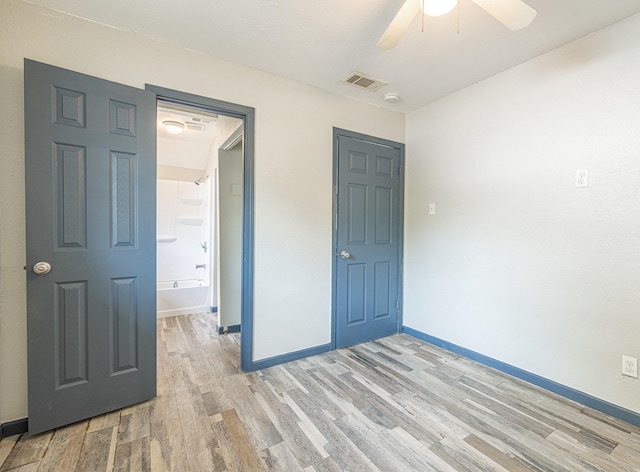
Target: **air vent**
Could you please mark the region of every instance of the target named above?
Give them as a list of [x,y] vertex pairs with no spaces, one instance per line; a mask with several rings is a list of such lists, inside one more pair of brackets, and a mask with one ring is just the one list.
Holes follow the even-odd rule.
[[346,78],[344,82],[369,91],[375,91],[384,86],[388,84],[388,83],[381,80],[370,77],[363,74],[358,73],[354,73]]
[[187,130],[196,131],[202,131],[206,128],[206,124],[201,122],[192,121],[190,122],[186,122],[185,125]]

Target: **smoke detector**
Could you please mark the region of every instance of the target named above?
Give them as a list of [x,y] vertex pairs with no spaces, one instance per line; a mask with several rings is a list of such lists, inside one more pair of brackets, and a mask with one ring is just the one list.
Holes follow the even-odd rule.
[[388,83],[378,79],[356,72],[352,74],[344,80],[345,83],[373,92],[388,84]]
[[384,96],[384,101],[388,103],[396,103],[398,102],[400,98],[398,94],[399,93],[392,92],[390,93],[386,93]]

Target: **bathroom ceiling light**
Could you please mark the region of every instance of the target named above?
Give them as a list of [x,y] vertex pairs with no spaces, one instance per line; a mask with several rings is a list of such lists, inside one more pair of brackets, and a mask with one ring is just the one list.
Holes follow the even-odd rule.
[[177,121],[170,120],[166,120],[162,122],[168,132],[172,134],[180,134],[185,128],[185,124]]

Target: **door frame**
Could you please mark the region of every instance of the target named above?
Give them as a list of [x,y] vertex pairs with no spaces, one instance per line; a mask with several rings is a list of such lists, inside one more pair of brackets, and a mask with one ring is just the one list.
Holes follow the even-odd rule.
[[346,137],[399,150],[400,166],[398,173],[400,182],[399,197],[399,215],[398,274],[398,313],[396,333],[402,332],[403,320],[403,253],[404,231],[404,179],[405,145],[401,143],[344,129],[333,127],[333,183],[332,236],[332,282],[331,305],[331,349],[336,350],[336,339],[338,308],[337,294],[338,246],[338,207],[339,137]]
[[149,84],[145,84],[145,89],[154,92],[158,100],[171,104],[187,106],[236,118],[243,119],[244,143],[243,170],[243,190],[242,273],[241,332],[240,360],[242,370],[246,372],[254,371],[253,353],[254,257],[254,172],[255,112],[254,108]]

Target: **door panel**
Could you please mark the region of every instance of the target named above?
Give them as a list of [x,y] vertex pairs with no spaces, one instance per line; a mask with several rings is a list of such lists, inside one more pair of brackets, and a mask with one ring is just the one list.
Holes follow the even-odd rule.
[[375,319],[390,316],[391,300],[392,296],[391,292],[392,282],[390,275],[391,275],[391,264],[387,261],[382,262],[376,262],[374,265],[374,311],[373,315]]
[[[400,172],[401,156],[399,148],[346,136],[337,135],[337,191],[336,264],[335,268],[336,280],[335,335],[336,347],[342,347],[386,336],[397,332],[399,315],[401,232],[401,200],[402,184]],[[342,250],[350,253],[348,258],[340,257]]]
[[349,236],[348,240],[349,244],[360,245],[366,244],[366,239],[367,227],[366,229],[367,205],[368,201],[367,194],[368,189],[366,185],[354,184],[349,184],[348,188],[349,192],[348,211],[348,220]]
[[[35,62],[25,60],[25,79],[28,361],[29,395],[29,431],[33,434],[143,401],[155,396],[156,382],[155,347],[156,340],[155,273],[155,201],[156,167],[155,94]],[[47,261],[52,267],[49,273],[37,275],[30,269],[37,261]]]
[[366,265],[354,263],[347,266],[347,293],[348,301],[346,326],[349,327],[365,322],[366,320]]

